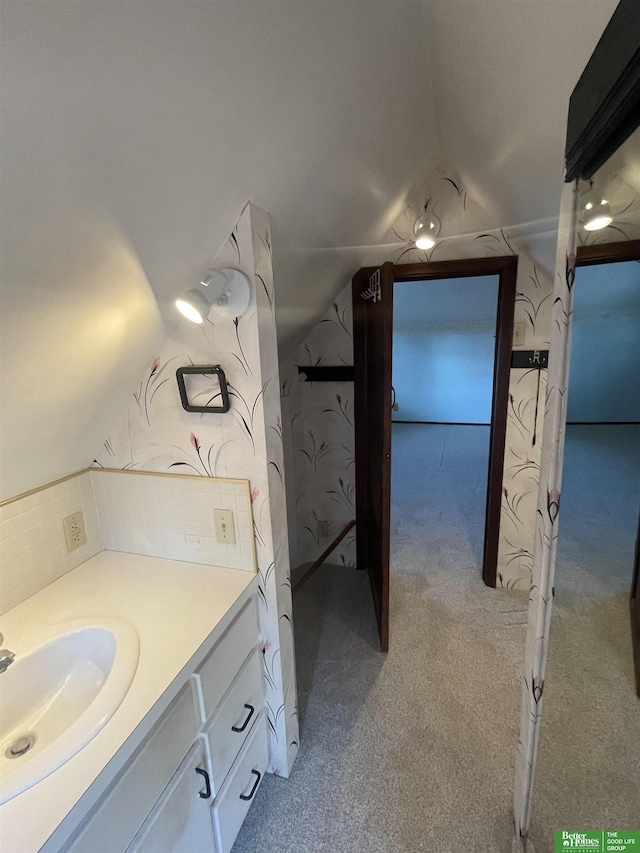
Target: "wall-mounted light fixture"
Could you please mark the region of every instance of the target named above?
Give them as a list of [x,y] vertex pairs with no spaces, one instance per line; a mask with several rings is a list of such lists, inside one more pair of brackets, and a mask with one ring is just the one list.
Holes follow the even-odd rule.
[[611,224],[613,218],[610,206],[602,191],[596,190],[591,183],[590,188],[581,196],[580,203],[580,219],[585,230],[590,231],[599,230],[606,227]]
[[243,314],[248,308],[251,297],[251,292],[249,280],[245,274],[237,270],[231,269],[218,270],[210,267],[203,276],[199,286],[190,289],[181,294],[175,303],[178,310],[188,319],[195,323],[200,324],[208,317],[211,307],[223,315],[234,319]]
[[428,198],[425,203],[423,212],[416,220],[414,224],[414,241],[417,248],[425,250],[434,247],[440,230],[440,220],[428,209],[432,198]]

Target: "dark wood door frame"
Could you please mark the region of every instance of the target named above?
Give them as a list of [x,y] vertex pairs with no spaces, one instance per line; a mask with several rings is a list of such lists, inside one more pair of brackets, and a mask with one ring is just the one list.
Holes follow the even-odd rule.
[[584,266],[605,264],[640,260],[640,240],[629,240],[620,242],[583,246],[579,246],[576,255],[576,262],[578,266]]
[[[394,265],[393,270],[393,283],[413,281],[498,275],[499,282],[494,359],[494,372],[485,525],[483,564],[482,576],[486,586],[495,587],[497,580],[497,568],[507,416],[518,259],[515,255],[482,258]],[[372,267],[359,270],[364,278],[369,276],[376,268]]]
[[390,549],[391,441],[393,263],[387,262],[366,277],[360,270],[352,280],[354,365],[354,403],[356,490],[356,544],[358,568],[368,570],[382,653],[389,649],[389,571]]

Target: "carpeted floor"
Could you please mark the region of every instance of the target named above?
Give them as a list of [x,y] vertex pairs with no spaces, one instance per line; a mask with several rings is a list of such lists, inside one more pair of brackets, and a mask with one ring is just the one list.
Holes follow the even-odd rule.
[[640,830],[640,699],[635,697],[628,602],[640,500],[640,426],[572,426],[568,428],[563,481],[554,607],[552,619],[531,833],[537,853],[552,853],[554,830]]
[[487,589],[480,577],[488,440],[488,428],[396,425],[394,429],[391,602],[391,649],[386,657],[379,652],[367,575],[357,571],[325,566],[295,595],[294,610],[302,746],[290,780],[265,778],[234,848],[234,853],[313,853],[318,850],[345,853],[458,853],[497,853],[510,850],[513,831],[511,800],[519,717],[520,683],[527,601],[518,595]]

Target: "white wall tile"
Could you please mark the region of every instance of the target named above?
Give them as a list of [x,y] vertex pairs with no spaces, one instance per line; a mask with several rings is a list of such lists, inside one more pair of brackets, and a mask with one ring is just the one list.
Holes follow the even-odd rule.
[[[90,473],[86,472],[78,476],[19,499],[0,507],[0,614],[7,611],[102,550],[102,544]],[[77,511],[83,511],[87,538],[86,544],[72,552],[67,551],[62,523],[64,518]]]
[[[229,481],[206,477],[152,476],[141,473],[92,469],[91,473],[102,539],[104,548],[252,571],[256,571],[252,543],[253,520],[249,512],[249,488],[246,480]],[[230,509],[234,514],[236,545],[219,544],[215,538],[214,509]]]

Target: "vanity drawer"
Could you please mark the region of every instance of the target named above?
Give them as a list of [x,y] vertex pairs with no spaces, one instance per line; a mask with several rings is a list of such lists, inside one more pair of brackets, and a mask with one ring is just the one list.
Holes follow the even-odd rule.
[[217,848],[217,853],[230,853],[231,849],[268,765],[268,744],[265,719],[262,713],[256,721],[250,735],[241,752],[237,762],[224,784],[212,807],[212,816]]
[[200,853],[214,853],[214,843],[209,800],[202,797],[203,779],[195,770],[203,768],[203,746],[198,742],[191,749],[158,800],[144,823],[125,853]]
[[126,848],[160,796],[197,736],[198,728],[191,689],[186,685],[154,729],[150,738],[142,744],[122,775],[116,779],[100,804],[67,849],[67,853],[122,853]]
[[209,725],[204,731],[208,744],[212,770],[212,783],[214,794],[219,791],[235,759],[251,731],[256,719],[262,711],[264,699],[260,654],[256,646],[243,665],[234,682],[220,704]]
[[199,668],[194,675],[203,723],[206,721],[214,711],[236,675],[238,668],[238,661],[244,661],[252,648],[257,647],[258,635],[257,609],[255,600],[251,598]]

